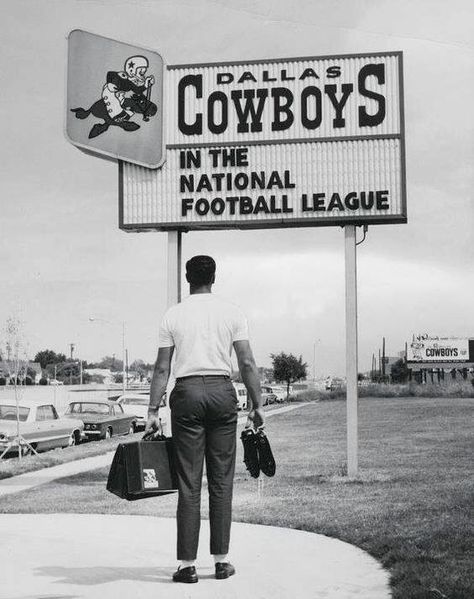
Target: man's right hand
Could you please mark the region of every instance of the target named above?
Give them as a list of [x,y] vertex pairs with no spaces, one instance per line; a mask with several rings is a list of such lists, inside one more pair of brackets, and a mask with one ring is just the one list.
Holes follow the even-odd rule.
[[265,423],[265,413],[262,407],[250,410],[248,414],[247,422],[246,424],[246,428],[253,427],[256,431],[259,427],[263,427]]
[[146,424],[144,434],[155,433],[160,430],[160,420],[158,416],[158,412],[153,414],[149,414],[148,419]]

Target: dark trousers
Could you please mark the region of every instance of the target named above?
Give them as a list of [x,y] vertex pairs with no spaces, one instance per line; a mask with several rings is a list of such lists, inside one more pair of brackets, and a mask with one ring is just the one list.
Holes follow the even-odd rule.
[[205,457],[209,496],[210,546],[211,554],[228,554],[232,513],[232,497],[236,447],[237,400],[234,388],[229,378],[214,376],[194,376],[178,379],[170,397],[173,443],[178,481],[177,536],[177,560],[192,560],[196,558],[199,539],[200,519],[201,487],[203,470],[203,462]]

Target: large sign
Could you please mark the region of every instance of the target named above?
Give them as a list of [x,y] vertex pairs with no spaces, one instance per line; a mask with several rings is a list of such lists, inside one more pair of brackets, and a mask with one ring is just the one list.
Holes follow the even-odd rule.
[[407,362],[414,362],[437,363],[456,362],[470,362],[469,342],[469,338],[453,338],[429,337],[424,335],[418,337],[408,344],[407,351]]
[[96,35],[80,30],[74,30],[69,34],[65,133],[69,141],[83,150],[153,168],[161,166],[165,159],[163,129],[163,59],[156,52]]
[[352,55],[229,63],[168,66],[165,80],[166,114],[166,164],[154,171],[124,162],[120,174],[120,227],[127,230],[250,228],[406,222],[405,171],[402,72],[402,55],[398,51],[381,54]]

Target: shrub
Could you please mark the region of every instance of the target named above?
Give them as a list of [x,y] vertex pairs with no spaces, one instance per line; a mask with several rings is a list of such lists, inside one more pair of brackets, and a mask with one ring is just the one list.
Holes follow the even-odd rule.
[[[449,381],[438,384],[422,384],[414,382],[403,384],[391,384],[373,383],[358,387],[358,394],[360,398],[371,397],[385,398],[404,397],[457,397],[474,398],[474,385],[469,381]],[[298,393],[296,400],[305,402],[312,401],[334,400],[346,398],[346,388],[342,387],[332,391],[316,390],[309,390]]]

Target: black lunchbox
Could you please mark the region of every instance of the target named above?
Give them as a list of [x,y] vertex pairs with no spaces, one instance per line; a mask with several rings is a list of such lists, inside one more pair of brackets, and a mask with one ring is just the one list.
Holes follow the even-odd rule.
[[118,444],[109,472],[106,489],[119,497],[130,501],[177,492],[177,480],[173,461],[172,438],[161,435],[152,439],[145,437],[139,441]]

